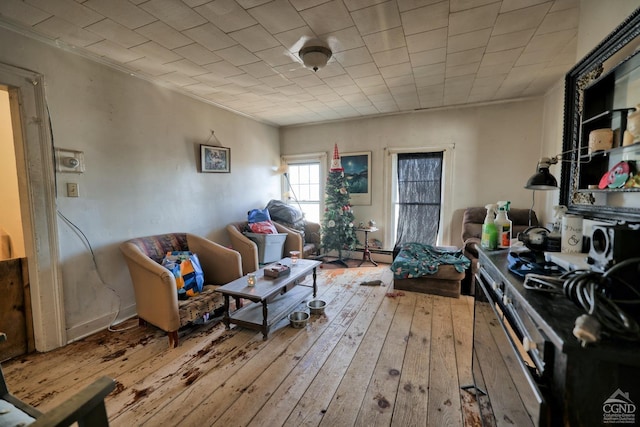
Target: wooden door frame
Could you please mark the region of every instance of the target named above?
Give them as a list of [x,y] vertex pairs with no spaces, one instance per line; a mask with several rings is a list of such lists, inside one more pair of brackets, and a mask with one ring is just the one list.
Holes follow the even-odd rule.
[[56,204],[55,173],[53,157],[53,145],[49,129],[49,123],[44,94],[44,80],[41,74],[6,64],[0,63],[0,85],[9,92],[9,97],[12,125],[13,129],[26,256],[28,261],[28,268],[33,316],[33,326],[36,350],[44,352],[66,345],[66,334],[62,282],[60,278]]

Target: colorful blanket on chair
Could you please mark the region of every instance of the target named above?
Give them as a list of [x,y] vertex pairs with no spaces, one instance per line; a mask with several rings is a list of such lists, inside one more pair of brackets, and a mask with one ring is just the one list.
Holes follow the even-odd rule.
[[394,275],[394,279],[403,279],[420,277],[437,273],[440,265],[452,265],[459,272],[465,271],[470,265],[470,260],[462,254],[461,250],[454,251],[435,247],[430,245],[413,242],[404,244],[401,250],[393,261],[390,267]]

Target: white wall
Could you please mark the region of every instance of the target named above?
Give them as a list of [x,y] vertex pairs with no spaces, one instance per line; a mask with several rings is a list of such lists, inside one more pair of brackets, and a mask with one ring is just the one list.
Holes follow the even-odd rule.
[[15,152],[9,103],[9,95],[7,91],[0,90],[0,204],[2,207],[0,210],[0,229],[3,229],[11,237],[12,257],[16,258],[25,256],[25,250],[22,227],[19,195]]
[[[431,147],[440,144],[455,144],[454,155],[452,193],[447,195],[452,206],[452,215],[443,226],[450,230],[451,241],[443,244],[461,245],[461,222],[464,209],[471,206],[482,206],[502,200],[512,200],[512,207],[529,208],[531,203],[531,192],[522,188],[529,176],[534,173],[540,148],[543,99],[538,98],[515,102],[471,107],[419,112],[408,114],[296,127],[281,128],[281,148],[284,155],[323,151],[332,154],[333,144],[337,143],[341,152],[356,151],[372,151],[372,206],[354,206],[356,222],[375,219],[380,227],[384,227],[380,220],[384,217],[383,179],[385,148]],[[383,242],[385,248],[391,248],[394,242]],[[382,229],[375,238],[385,235]]]
[[[243,219],[250,208],[263,207],[272,198],[279,198],[280,180],[272,171],[279,163],[279,145],[277,129],[195,100],[68,52],[41,43],[1,28],[0,61],[41,73],[45,80],[45,92],[50,113],[55,147],[84,151],[87,172],[80,174],[57,174],[57,209],[86,235],[96,256],[97,270],[93,263],[89,248],[78,231],[58,217],[60,255],[68,340],[105,328],[119,308],[121,317],[135,313],[135,301],[127,269],[118,247],[127,238],[174,231],[194,232],[226,245],[228,240],[224,227],[230,222]],[[199,173],[199,144],[207,142],[212,128],[223,145],[231,148],[231,174]],[[80,198],[66,198],[66,182],[79,183]]]
[[[581,0],[578,36],[577,43],[576,64],[584,57],[640,5],[640,0],[617,0],[613,2],[607,2],[599,0]],[[564,113],[564,78],[545,94],[543,132],[544,134],[540,157],[549,157],[562,152],[563,121]],[[536,209],[544,225],[553,219],[553,207],[559,203],[559,191],[548,191],[546,192],[536,192]],[[559,164],[551,167],[550,172],[560,180],[561,169]]]

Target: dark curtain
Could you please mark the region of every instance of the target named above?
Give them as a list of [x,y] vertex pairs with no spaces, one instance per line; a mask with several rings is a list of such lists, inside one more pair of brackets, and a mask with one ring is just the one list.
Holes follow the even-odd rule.
[[397,166],[398,178],[398,223],[396,249],[404,243],[416,242],[435,245],[439,228],[439,224],[441,204],[441,185],[443,152],[431,152],[429,153],[408,153],[398,154]]

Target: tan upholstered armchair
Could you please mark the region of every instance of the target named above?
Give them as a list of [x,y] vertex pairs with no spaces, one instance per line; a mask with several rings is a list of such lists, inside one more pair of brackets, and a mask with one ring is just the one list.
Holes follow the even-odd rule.
[[[171,233],[133,239],[124,242],[120,247],[128,266],[134,289],[138,314],[141,324],[148,322],[168,333],[170,346],[178,347],[178,329],[224,306],[223,296],[214,290],[218,287],[242,276],[241,258],[239,253],[201,237],[187,233]],[[197,254],[204,274],[205,284],[203,292],[186,300],[179,300],[175,278],[171,272],[160,264],[168,251],[190,251]]]
[[[242,233],[248,230],[248,221],[241,221],[229,224],[226,228],[230,239],[232,248],[241,254],[243,275],[259,269],[258,245]],[[283,248],[283,255],[287,257],[290,251],[299,251],[304,259],[317,251],[315,242],[305,242],[306,232],[304,236],[295,230],[284,226],[274,221],[273,223],[278,233],[288,233]],[[313,227],[312,223],[308,223],[310,232],[309,235],[313,236],[315,227]],[[315,232],[318,236],[318,247],[319,245],[319,233],[320,225],[316,223],[317,227]]]

